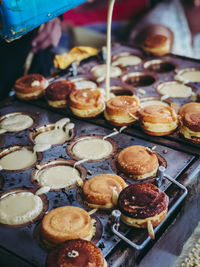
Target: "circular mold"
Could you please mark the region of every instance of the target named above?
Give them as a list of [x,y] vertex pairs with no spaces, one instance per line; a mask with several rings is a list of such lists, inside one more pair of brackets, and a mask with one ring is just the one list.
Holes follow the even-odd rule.
[[144,64],[144,68],[148,70],[149,71],[159,73],[167,73],[175,70],[176,69],[176,65],[172,62],[167,60],[159,59],[152,59],[154,60],[146,61]]
[[[34,115],[29,113],[23,112],[12,112],[14,113],[9,113],[4,115],[0,117],[0,131],[4,129],[2,128],[1,127],[1,122],[2,124],[4,120],[10,121],[9,125],[7,127],[7,131],[5,128],[5,132],[16,132],[14,133],[20,132],[24,130],[30,129],[31,128],[35,126],[37,122],[37,117]],[[25,118],[28,118],[29,120],[30,121],[26,123],[28,124],[26,125],[23,124],[25,122]],[[16,121],[15,121],[18,116],[18,123],[22,124],[21,125],[17,125]],[[19,120],[20,116],[22,118]],[[18,129],[15,128],[16,127],[18,127]],[[16,122],[16,126],[15,125]],[[14,125],[14,128],[13,127]]]
[[80,77],[70,80],[73,81],[75,84],[77,90],[80,90],[88,88],[93,89],[97,88],[98,86],[96,82],[90,78],[86,77]]
[[[39,220],[43,217],[48,208],[48,202],[47,198],[45,194],[43,194],[38,196],[42,201],[43,205],[43,209],[41,210],[40,214],[35,217],[36,218],[31,219],[31,221],[25,223],[12,225],[8,224],[6,224],[0,223],[1,228],[2,227],[9,228],[17,228],[24,227],[30,224],[34,223]],[[30,188],[31,189],[25,188],[27,189],[19,188],[14,188],[16,189],[7,190],[0,194],[0,201],[5,198],[11,195],[16,194],[23,192],[29,192],[33,194],[35,194],[37,190],[38,189],[34,189]]]
[[142,63],[142,59],[139,55],[127,52],[123,52],[121,53],[115,54],[112,59],[112,65],[115,66],[119,66],[123,67],[134,66],[138,65]]
[[180,82],[185,83],[200,83],[200,68],[186,68],[179,70],[175,76],[174,79]]
[[[35,140],[36,136],[37,136],[42,133],[49,132],[55,129],[55,124],[46,124],[48,125],[44,125],[34,129],[31,131],[30,132],[28,136],[31,143],[31,144],[35,144]],[[69,139],[68,139],[63,142],[58,143],[56,144],[51,145],[53,146],[60,145],[71,140],[75,137],[76,133],[76,131],[74,127],[73,129],[69,131],[70,135]]]
[[[92,216],[91,214],[91,218],[95,220],[96,231],[94,236],[93,237],[91,241],[96,244],[101,238],[103,230],[103,227],[101,222],[97,216],[93,214]],[[40,232],[41,232],[41,222],[39,222],[36,226],[34,230],[34,231],[33,235],[36,242],[40,247],[48,251],[52,249],[52,248],[47,247],[42,240]]]
[[[73,167],[76,161],[70,160],[71,159],[66,159],[58,158],[58,159],[45,162],[41,163],[42,164],[35,166],[38,168],[34,170],[31,173],[30,179],[32,184],[37,187],[49,186],[51,186],[47,184],[41,185],[38,179],[42,172],[54,167],[61,166],[66,166]],[[87,174],[87,170],[80,164],[75,167],[75,168],[79,174],[81,179],[84,180]],[[64,189],[68,189],[72,188],[76,186],[76,180],[75,183],[72,184],[65,187],[66,186],[62,186],[59,188],[52,188],[52,186],[50,191],[61,191],[64,187]],[[58,177],[60,177],[60,175],[55,176]]]
[[[120,170],[118,169],[117,164],[117,155],[112,159],[110,164],[112,169],[116,174],[120,176],[126,181],[128,180],[128,184],[130,182],[136,181],[134,182],[144,182],[142,181],[152,182],[154,181],[156,177],[139,180],[136,180],[131,177],[133,176],[124,173]],[[156,154],[157,158],[158,158],[159,166],[163,166],[163,167],[167,168],[167,163],[164,157],[163,157],[159,154],[155,152],[152,153]]]
[[112,93],[116,96],[126,95],[131,96],[132,96],[136,93],[134,91],[120,86],[111,86],[110,91]]
[[[87,136],[82,136],[75,139],[66,146],[66,150],[69,155],[74,159],[79,161],[80,160],[84,159],[85,158],[81,158],[75,155],[73,151],[74,148],[79,142],[87,140],[98,139],[103,140],[104,136],[96,135],[85,135]],[[106,138],[105,142],[106,141],[109,142],[112,147],[112,151],[107,155],[101,158],[95,159],[90,159],[86,162],[95,162],[102,161],[111,157],[117,152],[117,144],[114,140],[110,138]],[[95,154],[95,147],[93,143],[92,149],[94,149],[92,152]]]
[[121,80],[124,85],[125,83],[125,86],[129,86],[130,88],[139,87],[143,87],[152,85],[157,79],[154,74],[139,72],[132,72],[121,76]]
[[[1,164],[1,159],[6,156],[14,152],[19,151],[25,151],[27,150],[32,152],[33,153],[32,147],[30,146],[12,145],[14,146],[4,148],[0,150],[0,166]],[[38,152],[37,151],[35,161],[30,163],[30,165],[26,167],[25,166],[19,169],[2,169],[3,171],[10,172],[19,172],[30,169],[31,168],[35,166],[38,162],[42,160],[42,153]],[[20,158],[17,159],[19,160],[17,161],[22,162],[24,161],[20,161]],[[14,160],[12,159],[11,159],[12,161]]]
[[169,81],[161,83],[156,87],[156,91],[161,95],[165,96],[165,95],[169,98],[187,98],[191,96],[193,91],[195,91],[195,88],[192,87],[181,83],[176,81]]

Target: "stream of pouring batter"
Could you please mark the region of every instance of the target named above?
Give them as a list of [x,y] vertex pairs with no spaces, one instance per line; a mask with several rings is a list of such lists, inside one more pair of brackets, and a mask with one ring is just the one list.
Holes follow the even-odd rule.
[[114,5],[115,1],[116,0],[109,0],[108,5],[108,9],[107,26],[107,37],[106,52],[107,56],[106,57],[106,73],[105,90],[105,101],[108,101],[110,98],[110,73],[111,55],[111,26],[113,10]]

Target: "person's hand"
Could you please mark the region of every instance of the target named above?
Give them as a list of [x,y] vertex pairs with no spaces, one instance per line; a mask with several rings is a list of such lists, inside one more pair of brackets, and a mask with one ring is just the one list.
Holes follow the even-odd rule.
[[36,53],[49,47],[56,47],[58,44],[61,37],[61,22],[59,18],[57,17],[45,23],[43,28],[42,30],[38,32],[37,36],[32,40],[32,50],[35,54]]

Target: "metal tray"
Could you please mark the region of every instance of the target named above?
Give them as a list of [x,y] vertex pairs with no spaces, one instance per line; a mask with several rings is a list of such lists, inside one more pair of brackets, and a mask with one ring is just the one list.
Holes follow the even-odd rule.
[[[47,253],[48,252],[39,246],[34,237],[37,224],[35,223],[22,228],[14,229],[0,228],[0,246],[6,249],[35,266],[44,266]],[[163,156],[167,162],[167,166],[166,173],[175,179],[179,177],[193,162],[196,158],[195,154],[185,151],[181,151],[143,139],[127,134],[122,133],[111,138],[118,143],[119,151],[127,146],[139,144],[150,148],[154,147],[156,152]],[[22,112],[28,111],[38,117],[38,126],[55,122],[64,116],[62,115],[39,107],[28,103],[24,103],[13,99],[10,103],[6,103],[0,108],[1,115],[18,111]],[[102,226],[102,234],[97,244],[101,249],[104,256],[108,256],[111,251],[115,248],[120,240],[117,236],[113,234],[111,230],[107,225],[110,214],[103,212],[97,212],[96,215]],[[67,190],[60,192],[50,192],[46,195],[49,201],[49,210],[60,206],[69,205],[82,206],[82,203],[78,201],[77,192],[77,188]],[[34,187],[30,181],[30,174],[32,169],[20,172],[12,173],[1,171],[1,175],[3,178],[3,188],[0,190],[3,191],[17,187]],[[76,133],[76,137],[89,134],[106,135],[110,134],[112,130],[106,128],[86,121],[71,118],[71,121],[75,123]],[[170,198],[169,215],[175,210],[177,206],[183,198],[183,191],[175,188],[171,191],[171,182],[166,179],[160,188],[166,191]],[[84,167],[90,171],[87,176],[87,179],[97,174],[104,173],[113,173],[110,164],[111,158],[101,162],[83,163]],[[29,145],[28,135],[29,129],[18,133],[8,133],[4,134],[5,141],[1,148],[16,144]],[[66,144],[55,146],[44,152],[42,162],[60,157],[69,158],[69,155],[66,154]],[[133,229],[134,235],[133,241],[139,244],[146,241],[145,246],[151,241],[146,242],[147,236],[146,230]],[[120,231],[124,236],[132,229],[126,226],[120,227]],[[173,163],[176,158],[176,164]],[[163,152],[167,150],[166,154]]]

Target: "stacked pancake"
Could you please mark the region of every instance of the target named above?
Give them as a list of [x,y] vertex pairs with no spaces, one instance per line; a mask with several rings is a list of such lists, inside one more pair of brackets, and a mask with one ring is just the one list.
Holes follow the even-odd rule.
[[81,238],[87,240],[91,240],[95,233],[94,225],[93,227],[94,222],[86,211],[78,207],[72,206],[64,206],[52,210],[46,215],[44,217],[42,221],[41,228],[41,238],[44,244],[48,247],[53,247],[60,243],[65,241],[71,239]]
[[55,108],[66,108],[67,106],[67,98],[70,93],[74,90],[75,90],[75,85],[73,82],[69,81],[58,81],[49,85],[46,90],[46,93],[45,93],[47,101],[49,105]]
[[163,136],[171,133],[177,128],[178,124],[178,119],[174,109],[168,106],[158,105],[150,105],[143,108],[138,112],[140,125],[145,132],[151,135],[159,136]]
[[200,144],[200,103],[187,103],[180,108],[178,113],[181,117],[181,124],[180,133],[188,140],[193,142],[197,144]]
[[99,209],[109,209],[113,208],[117,201],[119,192],[126,187],[126,184],[123,179],[119,176],[112,174],[101,174],[95,176],[84,182],[83,187],[83,194],[88,206]]
[[72,92],[69,96],[69,105],[72,112],[72,113],[78,117],[88,118],[90,117],[94,117],[98,115],[103,111],[105,106],[104,102],[104,98],[100,90],[98,89],[84,89],[80,90],[77,90]]
[[149,149],[143,146],[137,145],[133,145],[135,146],[131,146],[124,149],[118,154],[117,159],[117,168],[122,172],[132,178],[136,180],[141,180],[148,179],[152,178],[156,176],[159,165],[158,159],[155,153],[154,153]]
[[107,267],[107,264],[102,254],[100,249],[95,245],[92,242],[80,239],[75,239],[73,240],[69,240],[64,243],[61,244],[54,249],[50,252],[47,258],[46,266],[49,267],[59,267],[63,266],[68,267]]
[[143,48],[145,52],[158,56],[161,56],[166,54],[169,53],[170,49],[170,40],[167,36],[159,34],[154,34],[156,35],[151,35],[146,38],[143,45]]
[[167,215],[169,199],[167,195],[156,187],[155,185],[147,183],[137,183],[128,186],[123,190],[121,192],[118,199],[118,209],[122,212],[121,219],[125,224],[138,228],[147,228],[150,236],[154,240],[154,235],[153,228],[161,223]]
[[38,74],[28,74],[24,76],[23,76],[16,80],[13,90],[15,91],[16,95],[19,99],[26,100],[32,100],[40,98],[42,96],[43,96],[45,90],[48,85],[48,82],[42,75]]
[[113,98],[112,98],[106,102],[106,108],[104,114],[105,117],[108,122],[114,125],[119,126],[124,126],[129,125],[136,121],[137,119],[136,114],[140,107],[138,98],[134,96],[122,95],[121,96],[117,96]]

